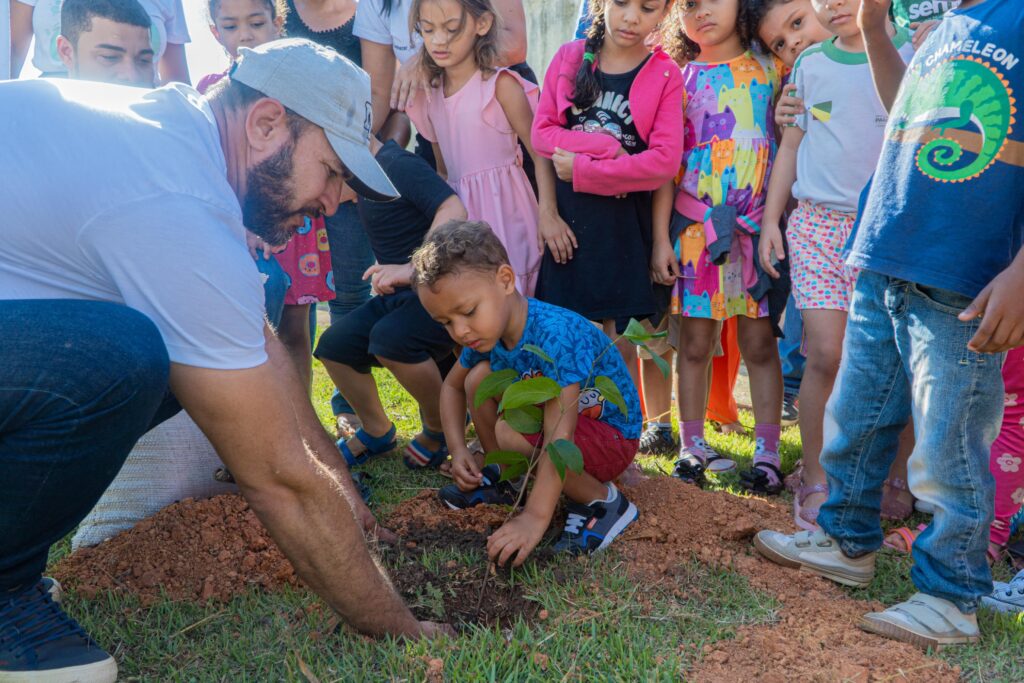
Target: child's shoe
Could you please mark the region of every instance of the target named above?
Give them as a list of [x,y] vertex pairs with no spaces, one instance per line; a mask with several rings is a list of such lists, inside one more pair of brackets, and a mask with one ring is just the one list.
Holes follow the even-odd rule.
[[994,582],[994,589],[991,595],[982,598],[982,604],[986,607],[996,611],[1012,613],[1024,613],[1024,570],[1022,570],[1008,583]]
[[518,497],[518,490],[509,482],[500,481],[501,472],[497,465],[488,465],[481,469],[482,483],[478,488],[467,492],[462,490],[455,484],[449,484],[441,488],[438,494],[441,501],[450,508],[454,510],[460,510],[474,507],[481,504],[504,505],[515,505]]
[[896,640],[909,643],[921,648],[937,648],[944,645],[959,644],[976,642],[980,637],[976,614],[961,612],[954,603],[944,599],[918,592],[906,601],[890,607],[882,612],[867,613],[858,625],[864,630]]
[[716,473],[726,472],[735,468],[735,462],[730,459],[722,457],[701,438],[696,436],[691,439],[691,445],[685,445],[680,449],[679,456],[675,464],[673,475],[685,482],[703,486],[705,482],[705,471]]
[[604,549],[632,523],[638,516],[637,508],[612,484],[608,483],[611,500],[597,501],[587,505],[571,502],[567,506],[568,515],[562,535],[553,547],[556,552],[574,555],[592,554]]
[[820,529],[813,531],[804,531],[789,535],[769,530],[759,531],[754,538],[754,546],[764,557],[777,564],[818,575],[844,585],[855,587],[866,587],[873,579],[876,553],[872,552],[857,558],[850,558],[842,552],[837,541]]
[[798,423],[799,419],[799,414],[798,399],[795,395],[786,394],[784,397],[781,421],[781,426],[792,426]]
[[776,464],[780,459],[778,453],[765,451],[764,439],[757,439],[757,444],[755,449],[753,466],[748,470],[740,473],[740,485],[749,491],[768,495],[778,495],[783,487],[783,473]]
[[666,429],[655,424],[649,424],[644,430],[640,437],[638,453],[649,455],[668,455],[674,453],[677,448],[671,429]]

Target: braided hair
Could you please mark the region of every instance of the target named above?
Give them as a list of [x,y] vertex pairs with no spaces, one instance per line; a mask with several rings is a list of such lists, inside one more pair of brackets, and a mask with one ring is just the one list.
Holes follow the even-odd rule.
[[571,99],[572,104],[578,109],[584,110],[593,105],[601,95],[601,84],[596,73],[596,59],[602,47],[606,33],[605,14],[605,0],[589,0],[588,13],[591,19],[591,24],[586,33],[584,57],[576,76],[573,95]]

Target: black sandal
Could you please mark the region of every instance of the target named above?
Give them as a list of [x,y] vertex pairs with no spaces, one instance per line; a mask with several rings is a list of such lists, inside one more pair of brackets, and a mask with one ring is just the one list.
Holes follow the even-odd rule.
[[693,456],[687,456],[676,461],[672,476],[677,478],[686,483],[694,484],[703,489],[706,482],[705,471],[705,465],[697,458]]
[[[769,495],[778,495],[784,487],[783,480],[783,474],[779,468],[770,462],[758,462],[750,469],[740,473],[740,483],[742,487],[751,492]],[[772,481],[769,470],[776,475],[776,480]]]

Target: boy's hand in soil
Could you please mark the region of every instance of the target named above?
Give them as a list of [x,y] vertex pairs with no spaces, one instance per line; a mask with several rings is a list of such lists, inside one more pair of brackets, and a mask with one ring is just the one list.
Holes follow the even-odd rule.
[[452,452],[451,474],[457,486],[463,491],[473,491],[482,484],[482,476],[477,459],[467,448],[463,447]]
[[549,521],[526,509],[519,515],[508,521],[488,538],[487,547],[489,558],[499,566],[503,566],[513,557],[512,565],[517,567],[522,565],[541,540],[548,526]]
[[775,114],[775,124],[781,128],[795,125],[797,116],[804,113],[804,105],[803,100],[795,95],[798,87],[794,84],[788,84],[784,88],[782,93],[776,105]]

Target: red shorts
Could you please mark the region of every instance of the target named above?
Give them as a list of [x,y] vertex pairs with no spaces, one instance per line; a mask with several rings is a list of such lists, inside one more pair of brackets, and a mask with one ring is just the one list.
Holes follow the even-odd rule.
[[[635,458],[639,444],[639,439],[627,439],[614,427],[606,423],[579,414],[573,440],[582,453],[585,471],[603,483],[613,480],[623,472]],[[523,435],[534,447],[543,441],[543,433]]]

